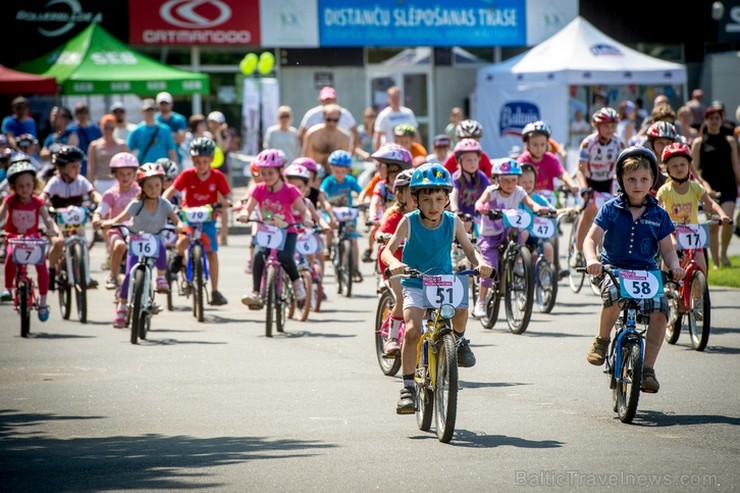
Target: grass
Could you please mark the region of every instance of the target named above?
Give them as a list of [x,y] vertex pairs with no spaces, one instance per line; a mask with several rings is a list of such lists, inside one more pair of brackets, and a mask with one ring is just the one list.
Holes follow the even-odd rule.
[[709,262],[710,268],[709,266],[708,280],[710,286],[722,286],[740,288],[740,256],[730,256],[731,267],[724,267],[714,271],[711,267],[711,259]]

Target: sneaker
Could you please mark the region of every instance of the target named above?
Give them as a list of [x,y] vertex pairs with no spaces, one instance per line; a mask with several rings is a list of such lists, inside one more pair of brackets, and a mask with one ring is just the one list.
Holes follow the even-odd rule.
[[596,337],[593,342],[587,354],[587,361],[591,364],[597,366],[601,366],[604,362],[610,339],[603,339],[599,337]]
[[164,276],[159,276],[156,280],[156,289],[157,293],[167,293],[171,290],[168,283]]
[[254,293],[250,295],[246,295],[242,296],[241,300],[242,304],[246,305],[249,309],[253,310],[257,310],[262,309],[263,305],[263,301],[258,293]]
[[117,288],[118,287],[118,283],[116,277],[110,275],[106,278],[105,283],[105,288],[109,290],[112,290]]
[[97,289],[99,285],[98,281],[94,279],[91,278],[88,282],[87,285],[87,289]]
[[170,258],[170,261],[168,267],[169,272],[175,275],[182,270],[183,262],[183,256],[176,254]]
[[217,306],[225,305],[229,302],[227,300],[219,291],[215,290],[211,293],[210,305]]
[[113,322],[113,327],[121,329],[126,327],[126,323],[127,307],[122,307],[116,310],[116,316]]
[[292,282],[294,294],[296,301],[302,301],[306,299],[306,293],[305,286],[301,278],[300,278]]
[[486,316],[486,307],[485,302],[481,301],[477,301],[475,305],[472,315],[475,318],[482,318]]
[[373,262],[372,255],[372,250],[370,249],[366,249],[363,253],[362,258],[362,262],[367,263],[369,263]]
[[7,301],[11,301],[12,299],[12,294],[10,290],[8,289],[4,289],[0,295],[0,301],[6,302]]
[[415,413],[416,409],[415,394],[415,389],[411,387],[403,387],[400,393],[400,397],[398,401],[396,410],[397,414],[411,414]]
[[353,282],[360,283],[363,281],[363,277],[359,270],[355,270],[352,275]]
[[644,368],[642,374],[640,389],[642,392],[649,393],[657,393],[660,387],[660,385],[656,377],[654,368]]
[[468,368],[474,366],[476,363],[476,358],[469,345],[469,340],[460,336],[457,353],[458,367]]
[[48,320],[50,312],[49,306],[47,305],[42,305],[38,307],[38,317],[39,321],[44,322]]
[[399,357],[400,355],[401,347],[399,341],[396,339],[388,339],[384,345],[384,352],[386,356],[391,357]]
[[570,261],[570,267],[573,268],[581,267],[585,266],[585,260],[582,252],[581,251],[577,251],[574,255],[571,256]]

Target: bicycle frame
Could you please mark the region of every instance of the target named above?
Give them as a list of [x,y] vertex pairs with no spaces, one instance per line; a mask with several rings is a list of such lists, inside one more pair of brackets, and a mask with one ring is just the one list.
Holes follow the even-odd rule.
[[192,249],[197,245],[203,249],[204,254],[202,258],[203,260],[203,270],[204,282],[209,280],[209,266],[205,246],[201,239],[203,226],[202,223],[196,223],[191,225],[193,232],[187,234],[188,239],[190,240],[187,249],[186,279],[188,283],[192,285],[193,281],[193,272]]
[[637,342],[639,345],[641,358],[644,358],[644,338],[643,334],[645,329],[641,330],[637,330],[637,312],[638,306],[636,301],[629,299],[622,313],[621,319],[618,322],[615,338],[612,344],[612,351],[614,354],[614,359],[611,363],[607,358],[607,364],[605,372],[611,373],[615,381],[620,383],[625,381],[621,378],[622,350],[625,341]]

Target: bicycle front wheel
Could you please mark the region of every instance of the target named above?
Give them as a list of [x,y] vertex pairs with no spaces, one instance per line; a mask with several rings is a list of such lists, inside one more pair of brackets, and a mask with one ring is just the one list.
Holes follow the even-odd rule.
[[341,247],[340,264],[340,275],[342,279],[341,283],[343,287],[343,296],[350,298],[352,293],[354,258],[352,244],[349,239],[345,239],[340,242]]
[[439,441],[446,443],[450,441],[454,433],[457,409],[458,381],[457,351],[454,336],[449,333],[444,335],[438,342],[436,360],[436,380],[434,384],[435,414],[436,433]]
[[75,242],[72,246],[72,264],[74,271],[74,277],[75,283],[74,287],[76,304],[79,321],[86,324],[87,318],[87,274],[85,265],[85,258],[82,245]]
[[322,280],[321,278],[322,274],[320,270],[320,266],[314,266],[314,271],[311,288],[310,295],[310,307],[313,312],[319,312],[322,300],[324,294]]
[[299,321],[306,321],[311,310],[312,283],[312,279],[310,271],[304,270],[300,272],[300,276],[303,283],[306,297],[303,301],[296,301],[297,308],[299,309],[298,318]]
[[530,250],[525,246],[518,246],[513,258],[508,259],[506,270],[506,290],[504,298],[508,325],[511,332],[517,334],[521,334],[526,331],[531,317],[533,301],[534,281],[533,267]]
[[275,314],[276,328],[277,332],[282,333],[284,332],[287,318],[287,313],[289,309],[295,312],[295,298],[291,281],[288,275],[281,268],[282,278],[282,288],[279,294],[277,292],[277,287],[276,285],[275,308]]
[[617,413],[620,420],[625,423],[630,423],[634,418],[637,408],[640,393],[640,389],[643,366],[642,357],[639,344],[635,342],[626,342],[621,349],[621,360],[620,369],[614,391],[616,393],[615,400]]
[[204,270],[203,266],[205,261],[203,248],[199,243],[192,246],[191,257],[193,269],[193,314],[199,323],[204,321],[204,297],[205,293],[204,278]]
[[71,313],[71,302],[72,298],[71,293],[71,287],[69,284],[68,273],[66,270],[66,263],[64,259],[62,261],[63,268],[62,266],[57,274],[57,279],[51,281],[57,283],[61,315],[64,320],[68,320]]
[[556,301],[558,288],[557,273],[554,265],[543,257],[539,257],[535,264],[535,285],[536,291],[535,296],[539,311],[542,313],[550,313],[554,307]]
[[[19,301],[19,313],[21,318],[20,329],[20,334],[23,338],[27,337],[30,331],[30,313],[31,309],[30,298],[30,287],[27,280],[21,280],[19,283],[17,290],[18,290],[17,294]],[[6,259],[6,262],[12,260]]]
[[693,348],[698,351],[703,351],[706,347],[709,339],[711,318],[710,319],[711,305],[707,281],[703,272],[697,270],[692,276],[690,286],[690,309],[687,315],[690,337]]
[[137,344],[139,336],[143,332],[146,316],[144,312],[145,301],[144,298],[145,294],[144,290],[145,278],[143,269],[137,268],[134,273],[133,280],[133,306],[131,312],[131,317],[130,338],[131,344]]
[[579,215],[574,220],[572,224],[568,242],[568,250],[567,259],[569,270],[569,284],[570,288],[574,293],[578,293],[582,288],[585,278],[585,273],[580,273],[576,271],[576,269],[571,266],[572,259],[576,254],[576,233],[581,216]]
[[498,279],[496,279],[486,295],[485,305],[486,307],[486,312],[485,316],[481,318],[481,323],[485,329],[492,329],[497,321],[500,309],[501,296],[498,290]]
[[[386,289],[380,296],[376,310],[375,323],[375,344],[376,356],[381,370],[386,376],[395,376],[401,367],[401,358],[396,356],[389,357],[385,354],[384,349],[385,342],[388,337],[388,332],[390,329],[390,315],[394,302],[393,294],[390,289]],[[383,333],[383,323],[388,319],[388,325],[385,329],[385,333]]]
[[276,291],[277,273],[274,267],[268,266],[266,271],[265,292],[265,316],[266,314],[265,323],[265,337],[272,337],[273,314],[273,310],[277,300]]
[[418,428],[422,431],[428,431],[431,427],[434,403],[434,395],[428,369],[430,364],[434,364],[434,354],[429,350],[428,345],[431,342],[427,339],[423,344],[417,359],[417,364],[415,372],[416,418]]

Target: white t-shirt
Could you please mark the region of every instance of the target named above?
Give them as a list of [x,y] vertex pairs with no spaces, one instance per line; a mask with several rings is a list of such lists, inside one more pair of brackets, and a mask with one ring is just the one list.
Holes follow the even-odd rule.
[[[308,110],[301,121],[300,126],[307,130],[313,126],[324,122],[323,105],[319,105]],[[345,108],[341,106],[340,113],[340,118],[337,126],[349,130],[356,125],[356,121],[352,114]]]
[[401,106],[398,111],[393,111],[391,107],[387,105],[377,116],[375,123],[375,132],[379,132],[385,138],[381,140],[381,144],[385,142],[394,142],[395,138],[393,131],[397,125],[407,123],[412,124],[418,128],[418,124],[414,112],[409,108]]

